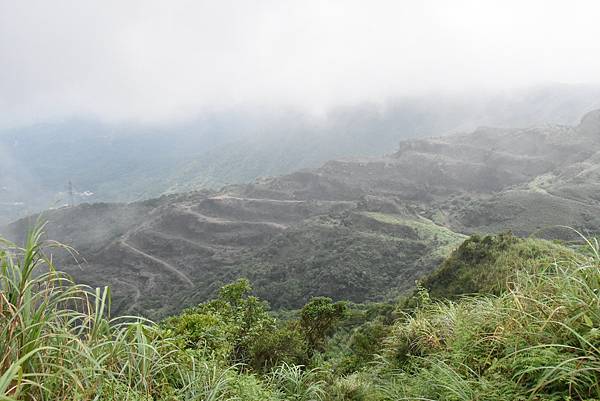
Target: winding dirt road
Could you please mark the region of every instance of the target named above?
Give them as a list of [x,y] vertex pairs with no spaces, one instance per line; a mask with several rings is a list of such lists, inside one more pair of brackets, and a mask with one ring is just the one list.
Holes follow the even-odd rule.
[[146,253],[128,244],[125,240],[121,240],[120,243],[122,246],[137,254],[142,256],[160,265],[168,271],[179,278],[182,282],[186,283],[189,287],[193,287],[194,285],[190,278],[174,266],[156,257]]

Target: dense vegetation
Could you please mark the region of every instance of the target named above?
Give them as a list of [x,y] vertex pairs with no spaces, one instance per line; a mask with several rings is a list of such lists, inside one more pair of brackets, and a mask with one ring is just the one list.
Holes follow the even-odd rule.
[[0,400],[385,400],[600,400],[600,250],[597,242],[589,241],[586,250],[575,251],[544,241],[518,239],[507,234],[470,238],[434,273],[422,281],[413,294],[394,304],[355,304],[333,301],[325,297],[313,298],[301,310],[271,312],[267,304],[253,295],[249,281],[243,279],[223,287],[216,298],[156,324],[136,317],[110,318],[110,290],[81,287],[56,270],[47,252],[56,244],[40,242],[41,230],[31,232],[23,249],[6,242],[1,254],[0,299]]
[[514,272],[535,272],[559,260],[563,260],[574,256],[572,251],[560,245],[547,241],[532,239],[524,240],[507,233],[494,236],[483,236],[473,235],[462,243],[458,249],[450,255],[438,269],[423,280],[423,286],[429,290],[431,296],[439,299],[446,298],[453,298],[460,295],[482,293],[498,294],[506,288],[506,280],[511,277]]

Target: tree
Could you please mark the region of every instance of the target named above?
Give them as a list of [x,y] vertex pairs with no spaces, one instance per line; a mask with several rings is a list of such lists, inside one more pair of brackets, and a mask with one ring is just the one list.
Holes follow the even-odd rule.
[[269,308],[267,303],[251,295],[252,287],[247,279],[242,279],[222,287],[217,298],[185,311],[180,315],[166,320],[164,324],[170,330],[189,348],[203,349],[221,356],[226,349],[227,353],[223,357],[230,363],[252,364],[252,348],[253,344],[268,333],[276,329],[275,320],[269,313]]
[[307,341],[307,343],[311,352],[324,350],[325,342],[326,338],[332,334],[337,323],[345,316],[346,308],[346,304],[342,302],[334,303],[331,298],[325,297],[314,297],[300,310],[300,323]]

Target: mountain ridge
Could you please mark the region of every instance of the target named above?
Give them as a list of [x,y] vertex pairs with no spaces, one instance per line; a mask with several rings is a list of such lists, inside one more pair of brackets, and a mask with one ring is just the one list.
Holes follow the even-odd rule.
[[[69,261],[70,255],[58,255],[66,269],[79,281],[93,285],[109,284],[114,288],[116,312],[140,312],[155,317],[176,312],[183,307],[208,299],[224,284],[244,276],[254,281],[257,293],[278,308],[295,308],[317,294],[358,302],[387,299],[412,288],[415,281],[430,271],[469,234],[511,230],[517,234],[569,239],[570,234],[555,227],[565,225],[591,231],[600,229],[600,201],[595,178],[600,171],[600,129],[596,111],[587,114],[577,126],[550,126],[521,129],[479,129],[471,133],[401,142],[399,149],[386,157],[331,161],[316,169],[308,169],[282,176],[257,179],[254,183],[164,196],[151,200],[126,204],[88,204],[47,212],[49,237],[73,246],[87,262],[83,267]],[[22,235],[31,218],[17,222],[1,231],[14,238]]]
[[66,120],[0,130],[0,225],[45,209],[70,203],[69,184],[71,180],[75,202],[130,202],[153,198],[164,194],[208,188],[219,190],[223,185],[253,182],[257,177],[287,174],[306,168],[317,168],[327,161],[347,156],[358,157],[378,156],[392,151],[400,140],[469,131],[479,125],[515,127],[552,123],[575,124],[584,112],[600,105],[600,86],[552,84],[515,91],[469,94],[437,94],[391,99],[383,104],[364,103],[337,107],[320,116],[285,107],[264,109],[236,108],[201,115],[186,121],[150,124],[141,122],[111,122],[79,117]]

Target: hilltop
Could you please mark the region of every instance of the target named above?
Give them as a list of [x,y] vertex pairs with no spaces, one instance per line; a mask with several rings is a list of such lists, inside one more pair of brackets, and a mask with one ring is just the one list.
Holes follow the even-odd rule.
[[60,207],[70,202],[69,181],[73,186],[73,197],[76,203],[129,202],[155,198],[165,194],[210,188],[216,190],[225,185],[251,182],[259,177],[287,174],[306,168],[317,168],[327,161],[347,157],[369,157],[391,152],[400,140],[469,131],[480,125],[511,127],[531,126],[546,123],[575,124],[584,112],[600,106],[600,86],[555,84],[512,91],[456,95],[438,93],[427,95],[391,99],[383,104],[355,104],[335,107],[320,117],[306,111],[286,107],[260,108],[241,107],[203,114],[184,121],[155,123],[105,121],[82,117],[11,128],[0,127],[0,225],[46,209]]
[[[44,213],[49,238],[69,244],[79,251],[81,263],[76,265],[70,255],[58,255],[65,269],[81,282],[113,287],[115,311],[163,316],[212,297],[222,285],[239,277],[250,278],[258,294],[277,308],[296,308],[313,296],[322,295],[359,302],[388,299],[413,288],[415,281],[430,272],[469,234],[511,230],[516,234],[569,239],[570,233],[555,226],[566,225],[589,231],[600,229],[597,171],[600,159],[600,111],[587,114],[577,126],[545,126],[523,129],[480,128],[471,133],[401,142],[397,151],[387,156],[331,161],[318,168],[260,180],[250,184],[177,194],[129,204],[85,204]],[[19,221],[0,231],[19,238],[33,218]]]

